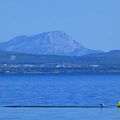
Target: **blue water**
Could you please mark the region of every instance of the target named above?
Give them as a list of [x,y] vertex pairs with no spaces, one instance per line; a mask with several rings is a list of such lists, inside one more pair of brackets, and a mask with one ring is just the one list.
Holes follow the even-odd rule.
[[1,74],[0,77],[0,106],[9,105],[98,105],[101,103],[103,103],[109,106],[116,106],[117,102],[120,101],[120,75],[118,74],[21,74],[5,74]]
[[119,109],[111,108],[106,108],[102,109],[94,108],[83,109],[79,108],[75,109],[58,109],[60,108],[55,109],[51,108],[47,109],[41,108],[43,109],[35,108],[36,109],[30,108],[15,108],[17,109],[9,108],[2,108],[4,109],[0,109],[0,120],[120,120],[120,111]]
[[[120,111],[116,106],[118,101],[120,101],[120,75],[118,74],[63,74],[5,74],[0,74],[0,120],[68,120],[66,119],[73,120],[119,120],[120,118]],[[106,108],[7,108],[1,106],[12,105],[52,105],[82,105],[93,105],[97,106],[101,103],[103,103],[110,107]]]

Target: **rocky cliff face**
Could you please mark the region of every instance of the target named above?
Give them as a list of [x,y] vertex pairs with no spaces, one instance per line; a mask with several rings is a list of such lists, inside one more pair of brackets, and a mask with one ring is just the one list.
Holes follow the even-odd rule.
[[42,33],[40,34],[28,37],[26,36],[19,36],[12,39],[6,42],[0,43],[0,50],[15,52],[20,53],[27,53],[39,55],[56,55],[73,56],[80,56],[88,54],[95,53],[99,52],[100,51],[92,50],[85,48],[76,41],[74,40],[68,35],[64,32],[60,31],[54,31],[50,32]]

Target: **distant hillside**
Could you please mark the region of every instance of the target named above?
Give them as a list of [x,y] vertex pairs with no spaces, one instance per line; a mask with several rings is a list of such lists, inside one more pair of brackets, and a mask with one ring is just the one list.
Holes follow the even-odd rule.
[[86,66],[97,65],[105,67],[120,67],[120,51],[111,51],[107,53],[103,53],[87,55],[79,57],[71,57],[65,56],[49,55],[36,55],[26,54],[18,53],[8,52],[0,51],[0,64],[31,64],[40,65],[44,65],[48,66],[53,65],[53,66],[58,64],[61,65],[69,66],[74,67],[79,67],[83,66],[84,67]]
[[76,41],[74,40],[68,35],[64,32],[60,31],[53,31],[51,32],[42,33],[37,35],[36,35],[28,37],[29,36],[19,36],[12,39],[6,42],[0,43],[0,50],[13,52],[22,53],[32,54],[39,55],[54,55],[71,56],[80,56],[94,53],[98,53],[101,51],[93,50],[85,48]]

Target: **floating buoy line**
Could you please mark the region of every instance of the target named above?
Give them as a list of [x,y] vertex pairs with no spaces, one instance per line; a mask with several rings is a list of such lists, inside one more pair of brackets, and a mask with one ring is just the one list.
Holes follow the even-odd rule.
[[46,106],[38,105],[32,105],[34,106],[30,105],[31,106],[27,105],[29,106],[23,105],[12,105],[2,106],[0,107],[14,108],[105,108],[112,107],[116,107],[120,108],[120,102],[118,102],[117,106],[108,106],[103,103],[100,104],[95,106],[91,105],[93,106],[85,105],[87,106],[83,105],[85,106],[76,106],[78,105],[74,106],[73,105],[71,106],[61,106],[63,105],[57,106],[48,106],[50,105]]

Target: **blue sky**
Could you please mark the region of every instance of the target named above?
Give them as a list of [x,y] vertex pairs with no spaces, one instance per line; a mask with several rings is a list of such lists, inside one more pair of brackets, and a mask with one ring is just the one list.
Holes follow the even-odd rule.
[[0,0],[0,41],[8,40],[14,36],[26,34],[27,35],[32,35],[37,34],[43,32],[58,30],[61,30],[66,32],[74,39],[80,42],[83,46],[94,49],[109,50],[116,49],[120,49],[120,0]]

